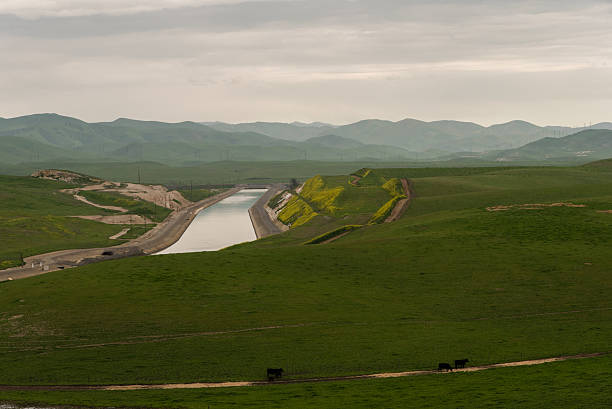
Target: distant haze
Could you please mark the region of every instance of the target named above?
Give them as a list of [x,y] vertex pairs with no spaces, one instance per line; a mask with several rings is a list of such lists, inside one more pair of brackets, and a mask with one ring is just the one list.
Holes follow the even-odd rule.
[[125,117],[166,121],[221,121],[234,123],[257,121],[349,123],[365,118],[381,118],[396,121],[409,117],[427,120],[452,119],[478,122],[487,125],[521,119],[541,125],[552,124],[575,127],[612,120],[612,2],[603,0],[479,1],[334,0],[14,0],[0,2],[0,117],[12,117],[40,112],[56,112],[93,122]]

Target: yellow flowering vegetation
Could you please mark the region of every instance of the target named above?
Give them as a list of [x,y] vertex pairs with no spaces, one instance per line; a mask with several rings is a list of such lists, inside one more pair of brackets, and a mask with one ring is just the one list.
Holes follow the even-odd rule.
[[338,210],[337,201],[340,196],[345,190],[344,186],[339,186],[332,188],[327,188],[323,178],[319,175],[311,178],[305,183],[303,188],[299,194],[312,203],[316,207],[322,210],[332,213]]
[[377,211],[372,217],[369,222],[369,224],[383,223],[388,216],[392,211],[398,201],[402,199],[407,198],[403,190],[403,186],[400,179],[396,178],[391,178],[382,185],[382,188],[389,192],[392,198],[383,205]]
[[284,224],[292,227],[296,227],[305,223],[314,218],[317,214],[312,208],[311,206],[298,196],[293,196],[287,203],[278,215],[278,219]]
[[396,178],[391,178],[382,185],[382,188],[388,191],[392,197],[399,196],[404,196],[404,193],[402,184],[400,179]]
[[373,215],[368,224],[373,224],[382,223],[386,219],[393,209],[398,201],[406,197],[404,196],[395,196],[378,209],[378,211]]

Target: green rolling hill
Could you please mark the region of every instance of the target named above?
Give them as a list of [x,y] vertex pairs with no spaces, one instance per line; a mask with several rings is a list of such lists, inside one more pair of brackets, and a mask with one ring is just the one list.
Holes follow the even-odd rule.
[[544,138],[534,142],[525,145],[517,149],[503,151],[487,157],[502,161],[523,160],[546,160],[566,158],[573,158],[585,160],[590,160],[607,158],[612,157],[612,130],[598,129],[587,129],[571,135],[559,138]]
[[[115,384],[263,380],[266,367],[283,367],[289,379],[434,369],[438,363],[466,357],[474,365],[608,351],[612,334],[611,303],[612,166],[606,160],[580,167],[466,168],[408,168],[362,169],[352,174],[362,177],[355,185],[350,175],[312,177],[299,195],[318,213],[285,233],[219,251],[115,260],[0,284],[0,365],[11,370],[0,372],[0,385]],[[608,400],[610,356],[527,367],[497,369],[471,374],[427,375],[421,377],[210,390],[70,391],[0,390],[0,399],[31,403],[158,407],[177,406],[196,409],[217,406],[291,408],[303,407],[304,395],[321,407],[374,407],[378,406],[413,407],[448,404],[447,394],[468,407],[531,407],[515,401],[518,390],[557,407],[605,407]],[[58,183],[20,178],[0,178],[7,202],[19,201],[34,216],[77,214],[87,209],[54,192]],[[394,223],[371,224],[372,218],[396,191],[400,178],[410,179],[415,193],[404,216]],[[361,225],[332,243],[304,245],[312,239],[350,223]],[[21,239],[33,248],[49,240],[38,234],[11,238],[15,251]],[[5,207],[5,236],[22,211]],[[56,232],[45,226],[47,235],[67,235],[66,229]],[[37,197],[48,197],[48,207]]]

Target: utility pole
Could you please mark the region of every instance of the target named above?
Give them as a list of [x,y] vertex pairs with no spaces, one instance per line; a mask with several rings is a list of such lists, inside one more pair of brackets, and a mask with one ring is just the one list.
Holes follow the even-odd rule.
[[193,201],[193,180],[190,180],[190,200]]
[[138,183],[141,184],[141,178],[140,167],[138,167]]

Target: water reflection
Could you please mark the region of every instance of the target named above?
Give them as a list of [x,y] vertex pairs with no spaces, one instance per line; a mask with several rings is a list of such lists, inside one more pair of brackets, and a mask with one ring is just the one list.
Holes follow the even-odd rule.
[[156,254],[168,254],[218,250],[239,243],[255,240],[256,236],[247,210],[262,196],[266,189],[245,189],[198,213],[181,238],[174,245]]

